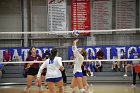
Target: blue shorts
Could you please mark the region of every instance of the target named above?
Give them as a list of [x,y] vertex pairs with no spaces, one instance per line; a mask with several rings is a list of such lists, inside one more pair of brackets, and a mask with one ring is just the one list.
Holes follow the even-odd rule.
[[74,77],[77,77],[75,78],[79,77],[83,77],[83,73],[81,72],[76,72],[74,75]]
[[56,78],[50,78],[46,79],[46,82],[58,82],[63,79],[61,78],[63,77],[60,77]]

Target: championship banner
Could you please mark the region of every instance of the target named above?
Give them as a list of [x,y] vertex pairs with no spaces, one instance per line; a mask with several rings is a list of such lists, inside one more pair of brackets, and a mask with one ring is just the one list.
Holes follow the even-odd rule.
[[[71,30],[90,30],[90,0],[71,0]],[[90,34],[88,33],[82,33],[85,34]]]
[[112,0],[94,0],[93,3],[93,29],[96,30],[105,30],[112,29]]
[[116,0],[116,28],[119,29],[123,29],[136,28],[135,20],[136,18],[136,0]]
[[[99,50],[100,49],[103,51],[105,59],[113,59],[114,56],[118,56],[119,59],[123,53],[124,52],[125,52],[127,57],[129,57],[129,51],[133,50],[132,51],[133,55],[134,53],[138,53],[140,58],[140,46],[80,46],[77,48],[84,48],[87,52],[89,57],[89,55],[92,51],[94,57],[96,57],[96,54]],[[68,59],[70,60],[72,57],[73,56],[72,51],[72,47],[69,47],[68,50]]]
[[48,31],[66,31],[66,0],[47,0],[48,2]]
[[[28,55],[28,52],[30,48],[0,48],[0,62],[3,62],[3,57],[6,49],[8,49],[9,52],[11,56],[11,60],[13,61],[17,60],[17,57],[19,61],[25,61]],[[52,47],[45,47],[47,48],[43,47],[45,48],[36,48],[36,53],[39,54],[42,58],[42,56],[45,52],[47,50],[51,51]]]

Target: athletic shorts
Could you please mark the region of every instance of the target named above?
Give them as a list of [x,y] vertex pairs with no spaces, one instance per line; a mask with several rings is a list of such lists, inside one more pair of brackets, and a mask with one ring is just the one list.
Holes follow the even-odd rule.
[[33,75],[34,76],[35,74],[36,76],[39,70],[39,68],[29,68],[28,71],[28,75]]
[[74,77],[77,77],[75,78],[79,77],[83,77],[83,73],[81,72],[76,72],[74,75]]
[[59,78],[50,78],[46,79],[46,82],[54,82],[55,83],[60,81],[61,79],[62,81],[62,77],[57,77]]

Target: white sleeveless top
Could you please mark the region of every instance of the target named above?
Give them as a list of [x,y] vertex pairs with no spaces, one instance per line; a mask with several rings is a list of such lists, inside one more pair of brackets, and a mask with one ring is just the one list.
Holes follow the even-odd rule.
[[53,61],[52,61],[49,59],[46,60],[41,66],[38,72],[37,77],[41,77],[41,74],[44,68],[47,68],[46,77],[46,79],[51,78],[63,77],[62,76],[61,71],[59,70],[62,65],[63,67],[62,62],[62,58],[60,57],[55,57]]
[[74,58],[74,67],[73,74],[75,74],[77,72],[82,72],[81,66],[82,66],[84,59],[84,58],[78,51],[77,46],[72,46],[72,50],[74,55],[75,60]]

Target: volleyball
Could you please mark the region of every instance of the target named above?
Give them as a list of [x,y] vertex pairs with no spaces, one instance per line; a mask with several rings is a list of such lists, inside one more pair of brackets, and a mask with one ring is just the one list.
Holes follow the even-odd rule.
[[80,33],[79,32],[78,30],[73,30],[72,34],[74,37],[78,37]]

